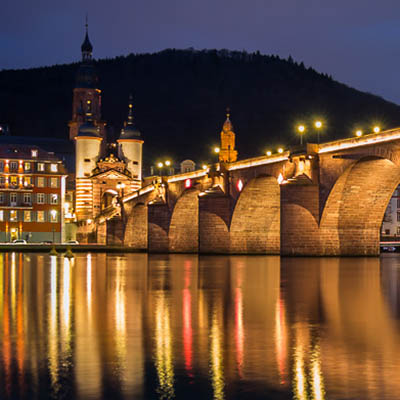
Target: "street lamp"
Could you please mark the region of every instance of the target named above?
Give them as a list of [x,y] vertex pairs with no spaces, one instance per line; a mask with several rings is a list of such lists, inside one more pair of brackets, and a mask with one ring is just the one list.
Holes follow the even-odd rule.
[[272,155],[272,153],[269,149],[266,153],[266,154],[268,157]]
[[379,126],[374,126],[373,130],[376,134],[380,132],[380,130],[381,130]]
[[300,135],[300,143],[302,146],[303,142],[303,134],[304,134],[306,129],[304,125],[299,125],[297,128],[298,131]]
[[320,129],[321,129],[323,125],[321,121],[320,120],[316,120],[318,121],[315,121],[314,125],[317,130],[318,145],[320,142]]
[[283,148],[278,148],[278,153],[281,154],[283,153]]
[[157,167],[159,168],[159,175],[161,176],[162,169],[164,165],[162,162],[158,162],[160,163],[157,163]]
[[355,133],[357,137],[361,137],[363,133],[362,130],[357,130]]

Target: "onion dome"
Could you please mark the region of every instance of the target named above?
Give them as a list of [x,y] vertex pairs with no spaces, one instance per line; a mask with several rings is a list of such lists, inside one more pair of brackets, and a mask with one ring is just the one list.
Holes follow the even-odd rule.
[[79,131],[77,137],[85,137],[102,138],[99,128],[94,125],[91,105],[91,101],[89,100],[88,99],[87,106],[87,110],[85,116],[85,123],[83,124],[79,127]]
[[141,137],[141,133],[140,132],[136,127],[134,122],[133,111],[133,102],[132,95],[130,95],[129,100],[129,105],[128,118],[124,125],[125,125],[121,132],[119,139],[136,139]]
[[89,39],[88,32],[88,20],[86,15],[86,22],[85,26],[86,28],[86,32],[84,41],[81,46],[82,58],[83,61],[91,60],[92,56],[93,47]]

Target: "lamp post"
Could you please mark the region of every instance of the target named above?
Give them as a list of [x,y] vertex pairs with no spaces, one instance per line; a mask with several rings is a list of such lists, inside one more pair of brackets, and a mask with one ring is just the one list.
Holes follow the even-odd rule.
[[120,205],[121,211],[121,215],[122,221],[125,221],[124,208],[124,206],[123,201],[125,184],[123,183],[119,184],[117,184],[118,193],[119,199],[118,197],[118,202]]
[[317,130],[317,136],[318,144],[320,144],[320,131],[323,125],[321,121],[320,120],[316,120],[318,121],[315,121],[314,125]]
[[214,152],[217,156],[217,162],[219,161],[219,157],[220,149],[219,147],[215,147],[214,150]]
[[306,129],[304,125],[299,125],[297,128],[298,131],[300,135],[300,145],[304,144],[303,143],[303,134],[304,134]]

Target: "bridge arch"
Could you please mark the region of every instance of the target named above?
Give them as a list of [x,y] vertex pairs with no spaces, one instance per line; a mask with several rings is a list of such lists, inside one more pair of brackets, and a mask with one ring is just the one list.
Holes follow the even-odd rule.
[[198,252],[199,246],[199,201],[198,196],[200,192],[194,188],[185,190],[177,201],[172,212],[169,230],[169,251],[172,252],[187,253]]
[[140,250],[147,249],[148,241],[148,211],[147,206],[143,203],[137,203],[132,209],[127,220],[125,229],[124,240],[124,245]]
[[321,253],[328,255],[379,255],[380,229],[385,211],[393,193],[400,182],[400,167],[388,159],[372,156],[362,158],[347,168],[337,180],[328,196],[321,218],[320,231]]
[[259,176],[249,181],[243,189],[236,203],[232,216],[230,227],[230,253],[256,253],[279,254],[280,250],[280,187],[275,177],[269,176]]

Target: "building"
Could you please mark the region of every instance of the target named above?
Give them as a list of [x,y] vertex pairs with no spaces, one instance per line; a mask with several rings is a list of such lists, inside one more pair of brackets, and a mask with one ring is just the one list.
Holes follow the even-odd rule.
[[69,123],[70,139],[75,141],[75,213],[78,221],[85,221],[90,222],[106,208],[123,196],[142,187],[142,148],[143,142],[140,131],[135,127],[132,96],[129,99],[127,119],[116,143],[107,143],[106,123],[101,116],[101,92],[98,86],[98,79],[92,57],[93,47],[90,42],[86,24],[86,33],[84,41],[81,47],[82,55],[82,61],[77,73],[76,85],[73,91],[72,118]]
[[219,152],[219,162],[229,163],[237,161],[237,152],[235,149],[235,134],[233,130],[233,126],[230,120],[230,111],[231,110],[227,109],[226,120],[223,125],[223,128],[220,135],[221,140],[221,144]]
[[387,208],[384,215],[381,232],[382,236],[391,237],[396,237],[396,236],[400,238],[400,186],[398,186],[390,200]]
[[195,171],[196,167],[196,165],[194,161],[188,159],[183,161],[180,164],[180,172],[183,173],[191,172]]
[[46,241],[59,242],[63,241],[63,215],[66,174],[63,164],[53,153],[45,151],[37,146],[17,145],[8,144],[0,146],[0,242],[8,242],[18,239],[25,239],[31,242],[37,242]]

